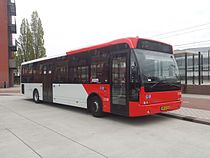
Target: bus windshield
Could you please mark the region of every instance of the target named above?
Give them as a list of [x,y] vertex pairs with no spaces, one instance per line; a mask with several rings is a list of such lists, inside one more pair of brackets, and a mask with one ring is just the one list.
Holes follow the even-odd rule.
[[148,91],[151,91],[151,89],[156,89],[157,91],[162,89],[166,90],[167,87],[170,90],[180,88],[180,84],[178,68],[175,60],[172,54],[165,53],[153,51],[144,50],[140,49],[136,49],[135,52],[140,67],[142,79],[142,82],[146,88],[147,86],[150,90]]

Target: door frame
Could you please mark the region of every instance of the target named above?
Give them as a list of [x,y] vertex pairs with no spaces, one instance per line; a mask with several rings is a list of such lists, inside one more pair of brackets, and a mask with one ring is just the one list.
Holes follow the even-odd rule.
[[[49,62],[50,63],[44,63],[43,66],[43,70],[42,68],[43,74],[43,101],[49,102],[53,102],[53,88],[52,83],[53,75],[52,77],[53,73],[53,64]],[[46,74],[44,74],[44,66],[46,66]],[[49,65],[51,65],[51,69],[49,69]],[[49,72],[49,71],[51,71],[50,75]],[[50,90],[50,94],[49,92]]]

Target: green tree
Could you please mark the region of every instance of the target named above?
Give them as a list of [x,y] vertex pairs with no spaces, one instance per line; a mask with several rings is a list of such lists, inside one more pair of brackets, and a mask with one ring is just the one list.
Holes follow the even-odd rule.
[[18,50],[16,56],[16,63],[18,68],[20,66],[22,62],[31,60],[35,58],[35,56],[32,44],[32,34],[30,28],[30,26],[27,19],[24,18],[22,21],[20,29],[20,35],[18,39]]
[[42,25],[41,20],[38,15],[38,13],[37,11],[33,11],[31,17],[31,21],[30,25],[28,21],[25,17],[22,21],[20,29],[20,34],[17,42],[18,44],[18,50],[16,54],[16,60],[17,68],[19,68],[22,62],[23,62],[39,58],[47,56],[46,55],[46,51],[44,45],[44,33]]
[[37,11],[33,11],[31,18],[31,29],[33,40],[33,47],[35,55],[35,57],[36,59],[42,57],[46,56],[46,51],[44,45],[44,33],[41,20],[39,16]]

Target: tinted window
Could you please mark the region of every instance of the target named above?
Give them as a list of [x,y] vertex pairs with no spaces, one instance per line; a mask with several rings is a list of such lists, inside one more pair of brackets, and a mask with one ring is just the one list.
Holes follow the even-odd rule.
[[89,58],[87,53],[83,53],[83,54],[74,55],[70,57],[69,64],[70,68],[69,66],[69,82],[78,83],[89,83],[89,64],[88,60]]
[[149,92],[150,91],[156,91],[175,90],[179,90],[181,87],[178,75],[178,68],[176,64],[176,62],[173,56],[173,55],[160,52],[151,51],[138,49],[135,49],[135,53],[141,70],[142,80],[143,83],[145,87],[145,91]]
[[[67,58],[65,57],[59,57],[61,58],[57,58],[55,61],[56,63],[54,69],[55,73],[54,74],[54,81],[56,82],[63,83],[68,82],[68,65]],[[49,70],[52,71],[53,71],[53,70],[52,66],[53,68],[52,64],[50,68],[49,66]]]
[[22,71],[21,82],[25,83],[34,82],[33,77],[33,64],[28,64],[30,65],[23,65],[22,67]]
[[96,51],[91,53],[91,73],[90,82],[93,83],[108,83],[109,79],[109,55],[110,57],[108,50],[102,49],[104,50],[96,50]]

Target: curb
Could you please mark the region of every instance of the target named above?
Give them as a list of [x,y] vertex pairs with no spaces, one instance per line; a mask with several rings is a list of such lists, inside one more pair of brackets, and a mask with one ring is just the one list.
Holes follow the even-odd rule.
[[205,120],[194,117],[181,115],[177,114],[167,113],[162,113],[158,115],[169,117],[178,119],[186,121],[195,122],[193,123],[198,123],[206,125],[210,125],[210,120]]

